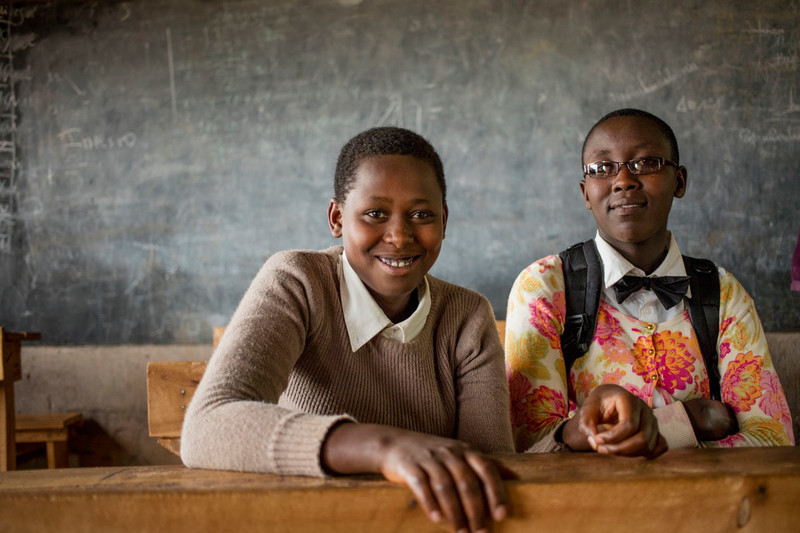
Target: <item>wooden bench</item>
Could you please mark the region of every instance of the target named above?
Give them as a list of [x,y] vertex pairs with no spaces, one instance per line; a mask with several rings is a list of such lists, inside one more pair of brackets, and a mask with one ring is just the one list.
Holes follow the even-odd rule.
[[[194,394],[207,365],[205,361],[148,362],[147,371],[148,430],[150,436],[158,439],[157,442],[172,452],[179,455],[180,451],[180,435],[185,411]],[[216,349],[226,327],[214,327],[214,348]],[[497,321],[497,326],[501,341],[504,339],[505,321]]]
[[68,466],[68,444],[71,430],[82,423],[82,415],[78,412],[32,414],[15,414],[14,383],[22,378],[21,363],[21,341],[40,340],[42,334],[34,332],[9,332],[0,327],[2,365],[0,365],[0,471],[16,470],[16,455],[38,448],[46,448],[48,468],[63,468]]

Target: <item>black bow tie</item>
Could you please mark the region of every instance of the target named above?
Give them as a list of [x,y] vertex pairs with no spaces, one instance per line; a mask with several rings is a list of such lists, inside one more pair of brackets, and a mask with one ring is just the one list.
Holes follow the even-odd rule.
[[678,304],[686,293],[689,286],[689,276],[681,276],[643,277],[626,275],[613,286],[618,303],[621,303],[635,292],[643,288],[654,292],[665,309],[669,309]]

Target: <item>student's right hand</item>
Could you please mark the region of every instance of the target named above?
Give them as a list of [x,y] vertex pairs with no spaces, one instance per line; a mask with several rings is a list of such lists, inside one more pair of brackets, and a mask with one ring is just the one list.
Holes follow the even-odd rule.
[[503,520],[507,514],[504,485],[495,465],[487,458],[464,442],[432,436],[392,427],[366,424],[342,423],[331,430],[323,446],[323,465],[331,471],[344,474],[372,472],[383,474],[388,480],[405,484],[411,489],[422,508],[432,521],[448,520],[455,531],[489,531],[492,520]]
[[574,417],[565,424],[562,436],[564,443],[572,450],[594,450],[600,453],[628,456],[641,456],[652,458],[664,453],[667,449],[666,441],[659,431],[657,421],[651,408],[641,400],[620,386],[611,384],[604,384],[593,389]]

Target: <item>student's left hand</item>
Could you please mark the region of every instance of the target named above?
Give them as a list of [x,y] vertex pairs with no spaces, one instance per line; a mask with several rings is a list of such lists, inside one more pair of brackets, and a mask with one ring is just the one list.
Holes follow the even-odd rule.
[[703,441],[713,441],[722,439],[738,432],[738,423],[732,409],[725,403],[716,400],[699,398],[682,402],[686,411],[698,440]]

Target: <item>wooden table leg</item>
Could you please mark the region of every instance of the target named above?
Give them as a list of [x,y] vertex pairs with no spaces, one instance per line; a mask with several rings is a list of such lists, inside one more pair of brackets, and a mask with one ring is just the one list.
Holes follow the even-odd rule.
[[49,441],[47,444],[47,460],[49,469],[60,468],[66,468],[69,466],[68,461],[68,443],[65,441]]
[[16,470],[16,453],[15,424],[14,385],[13,381],[4,381],[0,380],[0,471],[7,471]]

